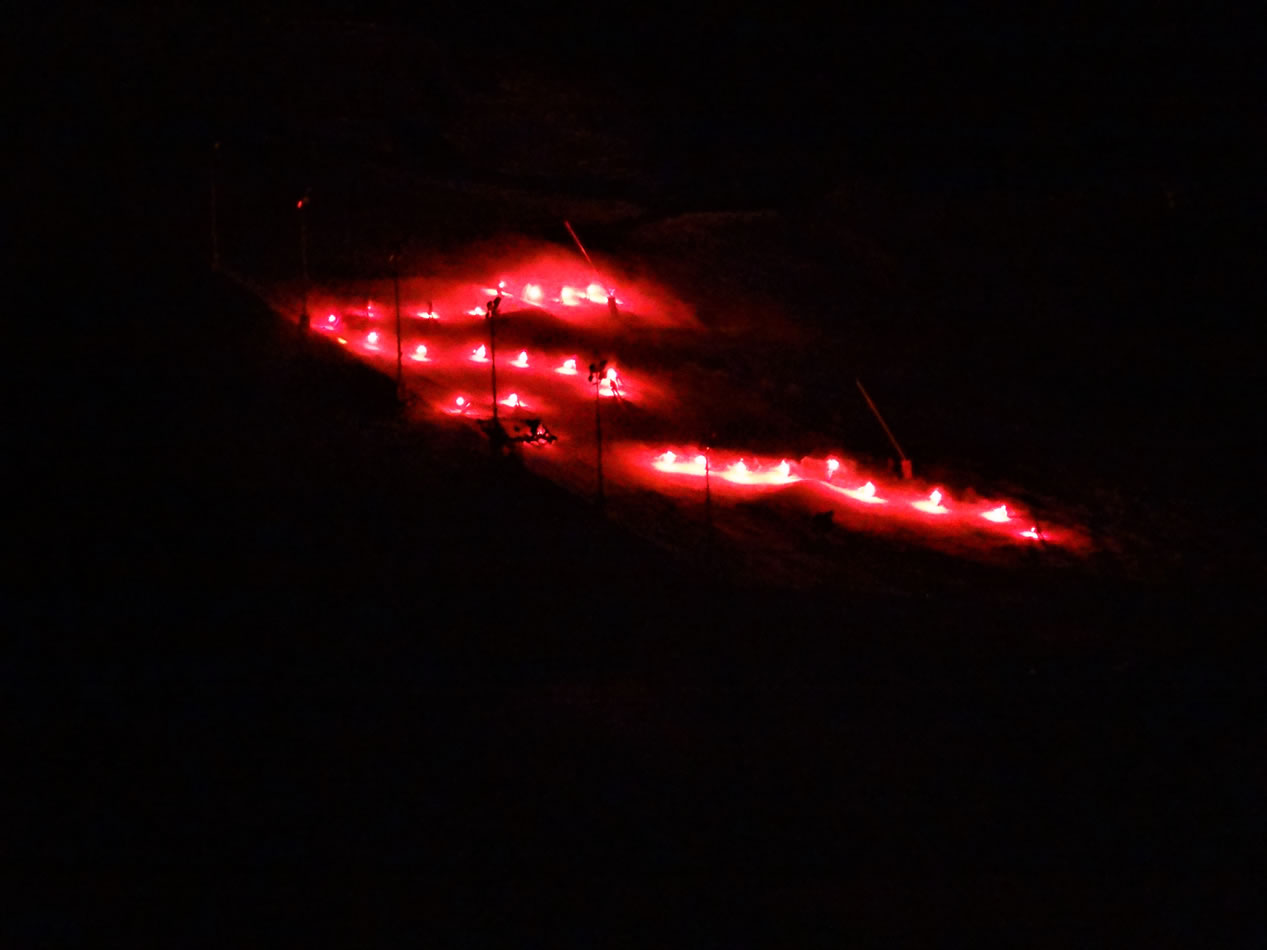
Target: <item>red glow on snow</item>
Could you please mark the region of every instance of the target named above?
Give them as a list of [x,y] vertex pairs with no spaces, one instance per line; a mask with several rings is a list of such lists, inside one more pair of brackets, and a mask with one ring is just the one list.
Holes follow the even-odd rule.
[[425,344],[418,344],[413,355],[413,359],[417,361],[429,361],[427,355],[427,348]]
[[539,303],[543,298],[543,293],[539,285],[533,284],[526,284],[523,289],[523,294],[526,300],[533,303]]
[[982,513],[982,517],[990,521],[997,523],[1005,523],[1011,520],[1006,505],[1000,505],[1000,506]]
[[485,346],[481,344],[473,351],[470,360],[478,362],[487,362],[487,351]]
[[577,375],[577,362],[575,358],[570,358],[565,360],[563,364],[554,371],[564,375]]
[[705,473],[705,460],[703,455],[696,456],[693,461],[680,460],[674,452],[668,451],[652,459],[652,466],[662,472],[673,474],[684,474],[702,477]]
[[528,368],[528,357],[526,351],[522,351],[516,359],[511,361],[512,365],[521,368]]
[[500,401],[502,405],[512,408],[527,408],[520,400],[516,393],[512,393],[505,399]]
[[887,503],[886,499],[881,498],[876,495],[876,488],[873,482],[869,481],[857,489],[849,489],[832,485],[826,486],[833,490],[846,495],[854,500],[869,504],[882,504]]
[[763,484],[772,485],[788,484],[800,479],[790,474],[790,464],[785,459],[772,469],[752,471],[742,459],[723,471],[722,477],[727,480],[738,484],[755,485]]
[[560,302],[565,306],[573,307],[579,305],[582,299],[584,299],[584,295],[574,287],[564,286],[561,291]]
[[601,396],[611,397],[617,395],[617,388],[621,385],[619,376],[615,368],[609,368],[601,379],[599,386],[599,391]]
[[934,489],[927,500],[912,502],[912,506],[927,513],[934,514],[944,514],[950,510],[940,504],[944,494],[939,490]]

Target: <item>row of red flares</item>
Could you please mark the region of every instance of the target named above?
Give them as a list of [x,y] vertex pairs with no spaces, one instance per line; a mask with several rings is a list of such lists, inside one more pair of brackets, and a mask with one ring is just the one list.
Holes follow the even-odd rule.
[[[739,485],[786,485],[801,481],[812,481],[859,504],[877,507],[886,505],[895,500],[881,496],[874,482],[869,479],[854,488],[834,481],[841,468],[840,460],[830,457],[823,461],[823,477],[792,473],[792,463],[785,459],[772,466],[749,465],[743,457],[723,467],[714,467],[709,457],[701,453],[683,457],[669,450],[652,458],[651,465],[660,472],[701,477],[708,475]],[[910,507],[925,514],[937,517],[968,514],[998,525],[1016,524],[1017,519],[1005,504],[983,508],[979,506],[951,507],[951,502],[940,488],[934,488],[927,498],[906,501]],[[1033,540],[1048,540],[1048,536],[1033,525],[1027,529],[1016,532],[1018,536]]]
[[[507,289],[504,279],[494,288],[490,287],[482,288],[483,293],[491,298],[499,296],[520,299],[531,306],[544,307],[550,302],[558,303],[564,306],[573,307],[586,303],[608,305],[612,303],[623,305],[624,301],[617,297],[616,291],[594,281],[584,288],[564,284],[555,296],[548,297],[541,284],[525,283],[518,295]],[[433,310],[415,311],[414,316],[421,319],[440,320],[440,314]],[[466,315],[484,317],[487,311],[485,306],[474,306],[465,311]],[[375,318],[373,301],[368,301],[366,310],[368,317]],[[337,326],[339,319],[332,313],[327,320],[329,327]]]
[[[749,464],[743,457],[721,468],[713,466],[705,454],[682,456],[669,449],[651,460],[652,467],[663,473],[703,477],[709,474],[731,484],[749,486],[780,486],[802,481],[811,481],[858,504],[880,511],[889,510],[881,507],[904,500],[883,497],[872,480],[853,487],[837,483],[842,463],[833,457],[822,461],[822,477],[804,473],[802,465],[795,474],[791,463],[784,458],[776,465]],[[1014,525],[1018,520],[1005,504],[989,507],[954,504],[940,488],[934,488],[926,498],[904,501],[911,508],[934,518],[969,515],[997,525]],[[596,282],[583,289],[565,285],[551,301],[568,306],[577,306],[584,302],[598,303],[620,302],[612,292]],[[621,380],[615,368],[608,368],[599,381],[599,395],[614,396],[619,391]],[[539,284],[530,283],[523,285],[521,297],[526,303],[545,307],[547,297]],[[463,415],[476,407],[467,396],[458,395],[446,409],[447,413]],[[553,372],[574,377],[579,373],[575,357],[565,359]],[[1014,532],[1017,536],[1032,540],[1050,540],[1049,535],[1032,525],[1027,529]],[[465,358],[474,363],[487,364],[489,360],[486,346],[480,343]],[[431,362],[427,344],[417,343],[409,355],[416,362]],[[498,401],[503,407],[522,409],[529,408],[515,392]],[[378,330],[370,330],[365,336],[365,347],[376,351],[384,340]],[[502,280],[497,288],[483,288],[488,296],[514,296]],[[517,368],[526,369],[530,366],[527,350],[506,363]],[[334,331],[342,323],[337,315],[331,313],[322,328]],[[430,310],[415,313],[419,319],[439,319],[437,312]],[[466,314],[485,317],[486,308],[473,306]],[[338,335],[338,343],[346,345],[349,340]],[[374,317],[372,301],[366,308]]]

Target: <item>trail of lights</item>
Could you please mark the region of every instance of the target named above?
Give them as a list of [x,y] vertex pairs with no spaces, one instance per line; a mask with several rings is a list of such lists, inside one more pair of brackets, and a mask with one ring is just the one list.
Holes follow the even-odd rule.
[[[638,462],[659,477],[702,479],[711,474],[716,488],[726,492],[767,491],[801,484],[840,500],[841,509],[875,513],[864,524],[898,520],[940,531],[984,531],[1000,537],[1047,542],[1059,540],[1008,503],[955,500],[942,487],[932,488],[926,496],[917,497],[908,482],[877,483],[856,470],[852,462],[831,455],[792,462],[785,458],[764,460],[748,454],[665,449]],[[569,309],[580,308],[594,320],[600,320],[589,307],[610,307],[619,302],[615,290],[599,282],[522,282],[503,279],[495,286],[465,285],[467,294],[480,289],[488,298],[516,298],[565,324],[564,316],[548,309],[548,300]],[[527,348],[497,364],[550,377],[576,377],[580,385],[569,386],[573,399],[593,401],[594,397],[629,399],[625,378],[610,364],[598,379],[587,379],[578,357],[539,352],[530,359]],[[348,346],[350,337],[361,343],[352,351],[382,367],[381,350],[394,348],[395,339],[380,319],[383,315],[371,298],[363,306],[337,307],[322,320],[314,321],[315,328],[329,332],[339,345]],[[409,340],[402,354],[426,374],[475,371],[471,364],[489,364],[487,346],[445,336],[439,325],[434,324],[429,343]],[[483,418],[493,406],[487,396],[478,406],[460,389],[446,401],[432,405],[446,415]],[[430,303],[407,311],[419,320],[440,321],[440,311],[460,312],[450,295],[436,308]],[[501,408],[542,411],[538,399],[512,392],[497,400]],[[487,304],[464,311],[471,316],[487,317]],[[503,310],[499,318],[511,326],[516,317]],[[647,373],[647,380],[655,393],[656,376]]]

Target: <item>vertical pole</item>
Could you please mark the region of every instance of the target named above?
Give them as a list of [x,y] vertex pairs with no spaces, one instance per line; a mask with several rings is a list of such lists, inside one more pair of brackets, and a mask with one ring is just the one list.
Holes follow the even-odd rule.
[[398,396],[403,395],[402,338],[399,279],[399,261],[397,257],[394,261],[393,275],[395,295],[396,323],[397,364],[396,369]]
[[602,449],[601,414],[600,410],[601,374],[595,382],[595,417],[597,460],[597,499],[600,510],[604,507],[605,503],[603,473]]
[[489,353],[492,399],[493,426],[498,426],[498,411],[496,369],[495,330],[496,308],[491,308],[488,315],[489,329]]
[[218,230],[218,156],[221,142],[214,142],[213,149],[211,179],[211,229],[212,271],[220,271],[220,260]]
[[711,481],[710,477],[711,467],[711,454],[707,448],[704,453],[705,461],[705,512],[706,528],[708,532],[708,536],[711,542],[712,521],[711,514]]
[[301,314],[301,326],[307,326],[308,320],[309,276],[307,249],[305,208],[307,201],[306,195],[298,204],[299,214],[300,246],[301,256],[303,291]]

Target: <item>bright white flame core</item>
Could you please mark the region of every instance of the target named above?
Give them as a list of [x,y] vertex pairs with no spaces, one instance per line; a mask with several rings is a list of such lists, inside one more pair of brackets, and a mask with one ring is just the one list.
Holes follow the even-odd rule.
[[829,477],[839,469],[840,463],[836,458],[828,458],[826,462],[826,466]]
[[474,316],[483,316],[486,312],[485,308],[479,307],[472,307],[467,313]]
[[501,404],[511,408],[524,407],[516,393],[511,393],[506,399],[501,400]]
[[540,302],[543,297],[543,293],[539,285],[531,284],[524,285],[523,294],[526,299],[535,303]]
[[605,304],[608,298],[608,294],[605,288],[600,284],[595,282],[588,285],[586,289],[586,296],[589,301],[594,303]]
[[413,357],[415,360],[422,361],[427,361],[427,348],[425,344],[418,344],[415,350]]
[[379,339],[379,333],[376,331],[371,331],[368,335],[367,340],[370,346],[377,346]]
[[673,451],[666,451],[665,453],[652,459],[652,466],[658,470],[667,473],[701,476],[705,474],[704,456],[698,456],[692,461],[680,460]]
[[1005,523],[1011,520],[1006,505],[1000,505],[1000,506],[982,513],[982,517],[990,521],[997,523]]
[[487,351],[485,346],[481,344],[473,351],[470,359],[473,361],[483,362],[487,361]]
[[912,502],[912,506],[927,513],[934,514],[945,514],[950,510],[940,504],[944,494],[940,490],[934,489],[927,500],[923,500]]
[[528,357],[526,351],[521,351],[518,357],[512,361],[512,365],[521,368],[528,368]]
[[565,306],[578,306],[583,298],[585,296],[574,287],[564,286],[561,291],[560,298],[561,303]]
[[556,369],[556,372],[566,375],[577,375],[577,362],[575,358],[566,359],[562,365]]
[[876,488],[873,482],[869,481],[857,489],[849,489],[826,483],[821,483],[831,490],[845,495],[857,501],[869,504],[886,504],[887,500],[876,496]]

